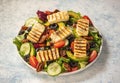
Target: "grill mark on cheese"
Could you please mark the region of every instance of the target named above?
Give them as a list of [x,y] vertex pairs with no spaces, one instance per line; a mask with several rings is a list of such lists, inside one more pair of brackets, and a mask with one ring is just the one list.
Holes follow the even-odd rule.
[[50,15],[47,16],[48,21],[50,24],[55,23],[62,21],[66,21],[69,20],[69,15],[67,11],[63,12],[60,12],[54,13]]
[[55,14],[51,16],[54,17],[51,19],[56,20],[56,18]]
[[48,50],[45,52],[47,52],[46,55],[48,58],[49,61],[50,59],[48,55]]
[[53,59],[52,55],[51,50],[48,50],[48,55],[50,60],[52,60]]
[[82,27],[86,28],[90,25],[88,25],[78,22],[78,26],[84,26]]
[[77,21],[77,25],[76,32],[79,34],[77,35],[83,36],[87,36],[89,31],[89,21],[86,19],[80,19]]
[[40,52],[39,53],[39,57],[41,61],[42,62],[43,62],[42,59]]
[[54,61],[56,59],[55,50],[56,49],[51,49],[52,51]]
[[32,35],[30,33],[28,36],[28,39],[32,40],[31,39],[35,41],[38,41],[38,39]]
[[74,48],[77,50],[86,51],[86,47],[85,49],[78,48]]
[[61,19],[58,13],[55,14],[58,20],[60,20]]
[[42,51],[43,53],[43,55],[44,61],[42,62],[46,61],[45,53],[46,52]]
[[85,44],[87,43],[81,42],[74,42],[77,44]]
[[39,30],[41,29],[36,28],[32,28],[33,31],[40,33],[43,33]]
[[82,22],[88,24],[89,24],[89,20],[85,19],[82,19],[78,20],[78,22]]
[[81,48],[86,47],[86,44],[76,44],[73,46],[78,47],[79,46]]
[[38,38],[38,40],[40,36],[35,34],[36,33],[30,32],[29,34],[33,35],[33,36]]
[[80,20],[76,21],[80,24],[84,25],[87,26],[85,25],[89,26],[89,23],[85,22],[83,22]]
[[59,52],[57,48],[56,47],[56,52],[57,58],[61,57],[59,56]]
[[37,52],[37,56],[39,56],[40,61],[38,62],[43,62],[51,60],[55,60],[59,58],[60,56],[59,57],[59,52],[58,48],[51,48],[53,49],[45,50],[40,50]]
[[66,33],[64,29],[61,29],[61,32],[65,37],[67,33]]
[[79,27],[84,30],[86,31],[87,29],[86,30],[85,26],[78,25],[78,27]]
[[40,24],[41,23],[36,23],[32,28],[30,32],[28,33],[27,38],[28,40],[34,43],[37,43],[39,40],[41,36],[45,29],[44,25]]
[[83,50],[76,50],[73,52],[77,52],[75,53],[80,52],[85,52],[86,54],[86,50],[81,51]]
[[44,54],[44,52],[42,51],[40,51],[40,55],[43,62],[45,61]]
[[47,50],[45,50],[44,53],[44,55],[47,62],[49,59],[47,53],[48,55]]
[[55,33],[61,38],[63,38],[63,36],[62,36],[60,31]]
[[70,32],[66,27],[64,31],[66,32],[67,36]]
[[[83,55],[87,56],[86,55],[86,52],[77,52],[75,56],[77,57],[85,57]],[[83,56],[81,56],[81,55],[82,55]]]
[[87,40],[83,38],[78,38],[74,40],[74,56],[78,57],[82,57],[87,55],[86,52],[87,48],[86,50],[87,42]]
[[51,36],[50,36],[53,42],[56,42],[64,39],[72,33],[68,28],[63,28],[61,29],[60,29],[57,31],[51,34]]
[[36,42],[36,40],[35,40],[29,36],[27,36],[27,39],[33,41],[31,42]]
[[42,61],[40,55],[39,51],[38,53],[37,51],[37,55],[39,59],[38,61],[41,63]]
[[32,31],[34,34],[39,36],[40,37],[42,33],[37,31]]

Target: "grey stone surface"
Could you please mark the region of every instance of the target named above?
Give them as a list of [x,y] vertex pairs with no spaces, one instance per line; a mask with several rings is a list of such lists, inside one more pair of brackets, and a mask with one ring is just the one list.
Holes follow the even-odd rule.
[[[120,37],[119,39],[120,33],[120,1],[118,0],[0,0],[0,83],[120,83],[119,81],[120,77]],[[31,17],[36,15],[36,11],[39,10],[53,10],[57,8],[61,10],[72,10],[81,12],[81,14],[85,14],[89,16],[92,20],[95,26],[100,30],[103,35],[104,40],[104,44],[103,49],[101,55],[94,65],[82,72],[75,74],[67,76],[56,77],[52,77],[45,75],[38,74],[30,69],[30,68],[26,66],[18,56],[18,53],[16,48],[14,44],[13,46],[12,40],[17,34],[19,30],[24,23],[27,18]]]

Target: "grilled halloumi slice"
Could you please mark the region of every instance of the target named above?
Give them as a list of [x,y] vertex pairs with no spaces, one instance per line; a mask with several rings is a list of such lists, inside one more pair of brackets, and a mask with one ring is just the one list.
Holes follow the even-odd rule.
[[80,57],[78,58],[82,57],[87,56],[87,51],[86,53],[87,49],[86,48],[87,44],[87,40],[83,38],[76,38],[74,41],[74,56],[76,57]]
[[55,50],[56,51],[54,48],[51,49],[52,51],[53,58],[54,60],[57,59],[56,54]]
[[65,21],[69,20],[69,15],[67,11],[61,11],[63,12],[58,12],[47,16],[48,22],[51,24],[56,23],[61,21]]
[[36,57],[37,61],[41,63],[42,61],[40,54],[40,52],[37,52],[37,56]]
[[44,53],[44,51],[39,51],[39,53],[41,57],[41,59],[43,62],[46,61]]
[[59,53],[59,52],[58,48],[51,48],[53,49],[45,50],[39,50],[37,53],[37,57],[36,55],[38,62],[41,62],[39,63],[52,60],[55,60],[59,58],[60,58]]
[[53,58],[51,50],[48,50],[48,54],[49,60],[53,60]]
[[59,51],[57,47],[56,49],[56,55],[57,59],[60,58]]
[[47,50],[42,51],[44,52],[44,56],[46,61],[50,60],[49,59]]
[[77,26],[76,31],[79,36],[88,36],[89,28],[89,20],[85,19],[79,19],[77,22]]
[[30,32],[28,33],[27,38],[28,40],[34,43],[37,43],[39,40],[41,36],[45,29],[44,25],[40,24],[41,23],[36,23],[32,28]]
[[51,34],[50,38],[51,38],[53,42],[57,42],[64,39],[70,35],[71,33],[72,35],[72,30],[71,32],[70,28],[66,27],[67,28],[62,28],[55,32]]

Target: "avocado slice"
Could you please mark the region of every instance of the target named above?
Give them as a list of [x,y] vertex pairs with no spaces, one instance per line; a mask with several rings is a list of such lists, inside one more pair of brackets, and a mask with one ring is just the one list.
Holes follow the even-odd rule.
[[30,49],[31,47],[30,56],[35,56],[36,55],[36,51],[32,43],[30,43]]
[[81,17],[80,13],[77,13],[73,11],[68,11],[69,16],[70,16],[76,19],[80,19]]
[[66,51],[68,57],[74,61],[79,61],[80,62],[84,61],[88,61],[88,58],[90,57],[87,56],[79,58],[75,57],[71,52],[72,51]]
[[72,29],[72,33],[77,39],[79,36],[77,33],[75,28]]

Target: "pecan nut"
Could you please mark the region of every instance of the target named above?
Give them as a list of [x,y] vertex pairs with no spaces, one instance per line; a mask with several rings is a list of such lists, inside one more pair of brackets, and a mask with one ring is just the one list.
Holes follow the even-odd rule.
[[44,63],[38,63],[36,69],[37,72],[42,71],[42,70],[44,67]]

